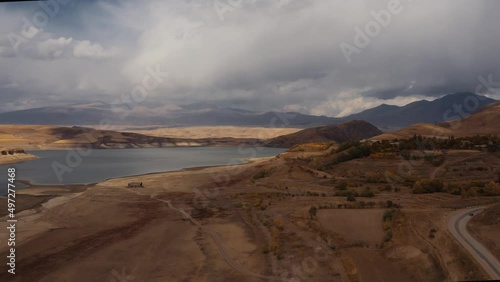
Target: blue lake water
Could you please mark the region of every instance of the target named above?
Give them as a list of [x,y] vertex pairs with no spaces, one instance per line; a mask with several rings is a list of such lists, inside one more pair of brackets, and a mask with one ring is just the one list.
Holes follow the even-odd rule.
[[[32,184],[47,185],[87,184],[99,182],[105,179],[156,172],[171,171],[194,167],[206,166],[240,164],[245,162],[247,158],[276,156],[285,150],[280,148],[253,147],[249,148],[227,147],[178,147],[176,148],[119,149],[92,150],[80,155],[75,151],[56,150],[34,151],[28,152],[39,157],[38,159],[9,165],[0,165],[0,195],[7,194],[7,169],[12,167],[16,168],[16,179],[29,180]],[[16,183],[17,188],[23,188],[22,183]]]

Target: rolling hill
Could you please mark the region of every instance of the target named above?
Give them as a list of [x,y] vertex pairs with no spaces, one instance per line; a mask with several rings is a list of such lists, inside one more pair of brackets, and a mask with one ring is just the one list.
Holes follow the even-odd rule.
[[176,138],[148,136],[141,134],[126,132],[120,132],[108,130],[97,130],[92,128],[80,127],[37,126],[29,125],[0,125],[0,147],[9,148],[20,148],[29,150],[38,149],[66,149],[83,147],[86,148],[103,149],[112,148],[139,148],[162,147],[190,146],[227,145],[250,144],[260,144],[258,139],[244,138],[240,139],[234,138],[204,138],[198,139]]
[[266,146],[279,147],[291,147],[298,144],[309,143],[323,143],[332,141],[337,142],[356,141],[372,137],[383,133],[377,127],[365,121],[356,120],[345,123],[305,129],[298,132],[273,138],[265,142]]
[[481,109],[473,114],[463,119],[450,122],[442,124],[443,127],[450,128],[455,136],[461,136],[482,135],[493,134],[500,135],[500,103],[494,103],[486,106]]
[[493,134],[500,135],[500,103],[496,103],[488,104],[479,110],[464,118],[448,122],[441,123],[437,125],[431,124],[415,124],[405,128],[392,132],[382,134],[370,139],[377,140],[406,139],[416,135],[421,135],[425,137],[429,137],[446,138],[452,135],[459,137],[478,135],[486,135]]
[[392,132],[387,132],[369,139],[376,140],[383,140],[404,139],[408,139],[416,135],[420,135],[424,137],[428,137],[430,138],[435,137],[448,138],[448,136],[452,135],[453,131],[450,129],[439,126],[440,125],[418,123],[420,124],[415,124],[405,128]]

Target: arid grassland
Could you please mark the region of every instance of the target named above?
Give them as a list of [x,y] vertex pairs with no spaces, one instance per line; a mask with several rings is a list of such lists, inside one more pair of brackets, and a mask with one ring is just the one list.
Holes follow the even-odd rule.
[[[359,148],[360,144],[330,144],[302,144],[274,158],[256,160],[244,165],[203,168],[109,180],[90,187],[32,187],[18,192],[26,204],[19,216],[18,233],[19,273],[13,281],[51,281],[65,279],[69,281],[111,281],[118,274],[132,276],[141,281],[191,281],[252,281],[292,279],[303,281],[429,281],[487,279],[486,274],[452,237],[446,228],[449,216],[457,209],[477,205],[489,205],[498,202],[498,187],[499,153],[468,150],[422,151],[368,153]],[[476,236],[489,244],[496,244],[498,224],[490,214],[498,209],[496,204],[473,223]],[[142,181],[145,188],[127,188],[127,182]],[[420,159],[412,156],[424,154]],[[4,244],[1,256],[6,252]]]

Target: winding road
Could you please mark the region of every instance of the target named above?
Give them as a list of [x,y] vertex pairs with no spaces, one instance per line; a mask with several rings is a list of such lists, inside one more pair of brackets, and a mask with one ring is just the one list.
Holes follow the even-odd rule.
[[468,222],[471,218],[484,210],[484,207],[478,207],[474,208],[471,208],[458,211],[450,217],[448,228],[452,234],[460,243],[474,258],[482,267],[491,278],[496,280],[500,279],[500,262],[491,252],[469,234],[466,227]]

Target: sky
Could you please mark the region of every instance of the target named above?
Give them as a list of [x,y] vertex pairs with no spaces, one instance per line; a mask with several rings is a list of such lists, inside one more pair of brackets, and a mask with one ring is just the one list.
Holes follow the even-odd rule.
[[[173,105],[209,102],[224,106],[260,111],[296,111],[314,115],[343,116],[383,104],[403,105],[421,99],[432,99],[455,92],[479,92],[500,100],[500,31],[498,14],[500,1],[350,0],[143,0],[52,0],[41,4],[36,2],[0,4],[0,112],[48,106],[97,101],[112,103],[142,85],[152,69],[169,74],[148,90],[141,102],[148,107],[168,107]],[[482,87],[479,77],[490,78],[492,87]]]

